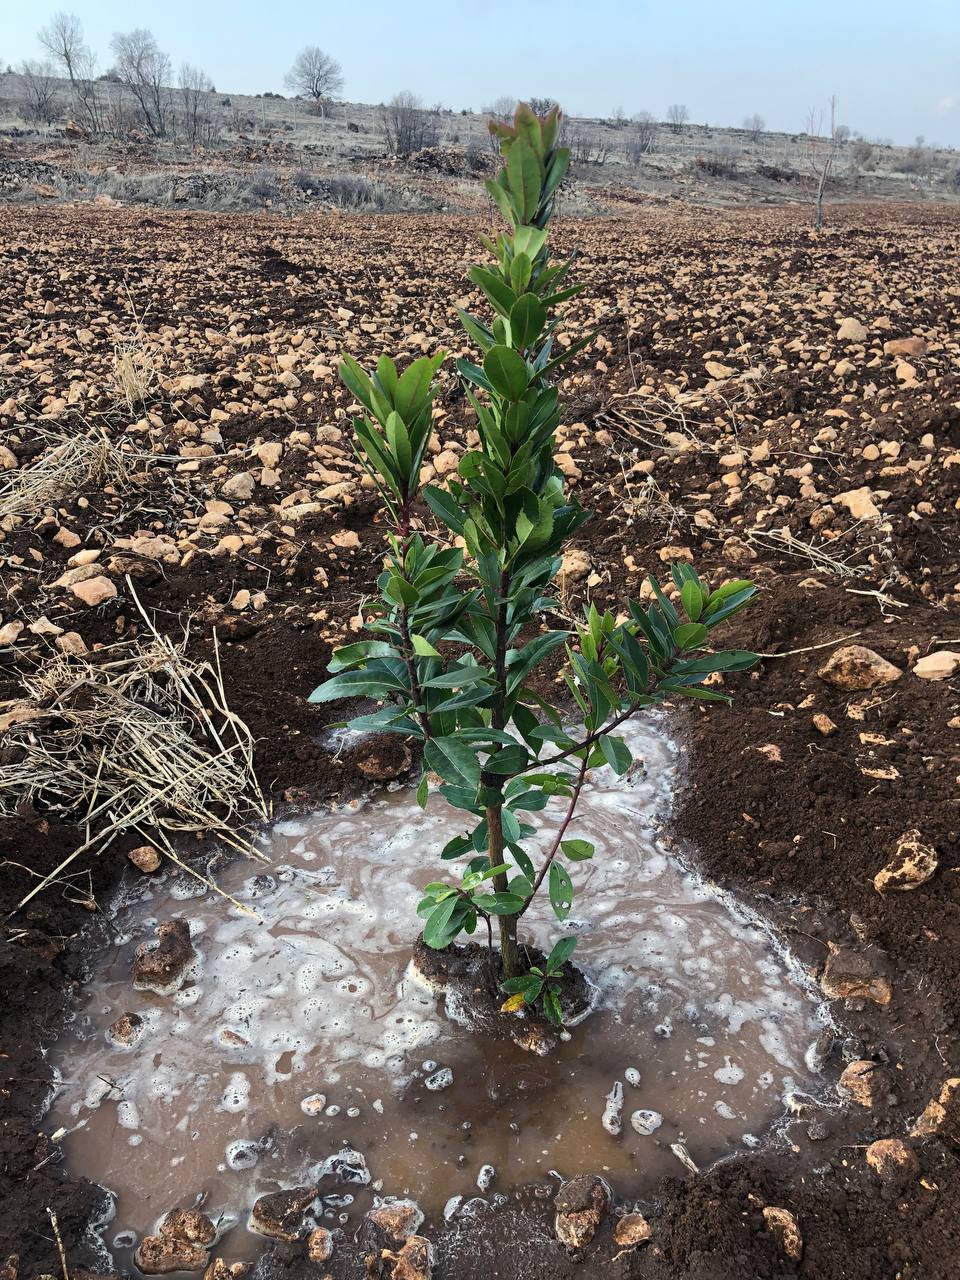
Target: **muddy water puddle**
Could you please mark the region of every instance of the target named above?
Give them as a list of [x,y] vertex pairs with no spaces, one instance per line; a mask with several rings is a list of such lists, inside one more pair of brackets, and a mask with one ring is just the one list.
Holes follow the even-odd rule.
[[[678,1148],[700,1166],[758,1143],[784,1113],[784,1096],[820,1088],[804,1066],[804,1052],[822,1028],[816,994],[767,929],[683,867],[662,831],[676,766],[674,748],[648,721],[628,733],[639,762],[625,781],[602,770],[585,790],[573,831],[595,842],[597,856],[572,868],[577,895],[566,928],[579,934],[576,958],[597,988],[597,1008],[549,1058],[463,1030],[408,970],[420,887],[438,877],[440,849],[464,822],[436,796],[422,813],[410,789],[272,827],[262,842],[271,866],[235,861],[218,875],[220,886],[259,914],[254,920],[181,874],[139,878],[128,886],[116,911],[117,936],[88,987],[88,1002],[54,1053],[63,1082],[51,1122],[71,1130],[63,1142],[69,1168],[115,1193],[116,1214],[102,1235],[120,1260],[169,1208],[197,1202],[226,1231],[217,1250],[226,1258],[250,1258],[260,1242],[247,1233],[249,1211],[258,1196],[285,1187],[320,1184],[316,1222],[330,1227],[352,1223],[380,1196],[412,1196],[435,1223],[530,1181],[604,1170],[622,1196],[643,1195],[665,1174],[683,1175]],[[133,955],[160,921],[187,918],[197,956],[178,991],[163,995],[132,988]],[[545,898],[525,916],[529,936],[546,948],[563,932]],[[125,1013],[141,1019],[130,1045],[119,1045],[109,1029]],[[615,1137],[602,1124],[610,1094],[615,1108],[622,1090],[622,1133]]]

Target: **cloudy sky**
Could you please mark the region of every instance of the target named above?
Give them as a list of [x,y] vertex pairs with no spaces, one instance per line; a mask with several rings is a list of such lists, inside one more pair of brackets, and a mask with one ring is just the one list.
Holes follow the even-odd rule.
[[36,30],[60,7],[77,14],[104,70],[108,66],[110,34],[140,26],[149,28],[176,65],[185,60],[207,69],[221,92],[283,91],[283,77],[300,46],[316,43],[342,62],[348,100],[377,103],[406,88],[431,104],[478,109],[503,94],[555,96],[571,114],[606,116],[619,106],[629,115],[646,109],[662,119],[670,102],[685,103],[695,123],[740,124],[745,116],[759,112],[771,128],[800,131],[811,109],[837,94],[840,122],[865,135],[909,143],[922,134],[930,143],[960,146],[960,4],[955,0],[762,0],[740,0],[728,5],[691,0],[652,4],[642,0],[393,0],[313,1],[293,0],[66,0],[54,5],[0,0],[0,64],[38,57]]

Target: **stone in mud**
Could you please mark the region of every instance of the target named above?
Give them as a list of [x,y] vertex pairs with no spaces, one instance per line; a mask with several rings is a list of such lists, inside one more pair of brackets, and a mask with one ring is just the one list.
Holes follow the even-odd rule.
[[433,1272],[433,1247],[429,1240],[422,1236],[414,1235],[409,1237],[398,1253],[388,1249],[382,1250],[380,1254],[368,1254],[366,1258],[367,1275],[372,1280],[431,1280]]
[[333,1251],[333,1238],[331,1232],[325,1228],[317,1228],[310,1233],[307,1239],[307,1257],[312,1262],[325,1262],[331,1258]]
[[833,1032],[828,1028],[822,1028],[815,1041],[809,1046],[804,1055],[805,1064],[810,1072],[817,1075],[822,1073],[834,1048],[836,1038]]
[[138,947],[133,965],[133,984],[136,989],[153,991],[159,994],[169,994],[181,984],[185,971],[196,956],[191,940],[188,922],[181,918],[174,918],[159,925],[157,929],[158,943],[144,943]]
[[367,1213],[361,1231],[368,1239],[400,1245],[409,1238],[416,1234],[424,1220],[424,1215],[418,1204],[411,1200],[399,1200],[371,1210]]
[[848,947],[842,947],[828,941],[829,954],[819,983],[824,994],[833,999],[850,999],[867,998],[881,1005],[891,1003],[892,989],[889,977],[883,971],[878,958],[874,954]]
[[240,1280],[249,1269],[249,1263],[240,1261],[229,1264],[219,1257],[215,1257],[210,1263],[204,1273],[203,1280]]
[[947,650],[940,650],[920,658],[912,669],[912,673],[919,678],[934,681],[939,681],[948,679],[954,675],[960,665],[960,653]]
[[136,1265],[146,1274],[165,1274],[178,1271],[203,1271],[208,1265],[208,1246],[215,1240],[216,1230],[210,1219],[199,1210],[178,1208],[169,1212],[160,1224],[157,1235],[145,1236],[135,1254]]
[[938,859],[936,851],[932,846],[923,842],[919,830],[911,828],[900,837],[894,857],[874,878],[874,888],[880,893],[891,891],[909,891],[929,881],[935,874],[938,868]]
[[837,1087],[841,1095],[849,1098],[865,1108],[872,1108],[889,1092],[889,1083],[885,1074],[875,1062],[863,1058],[849,1063],[841,1074]]
[[919,1173],[919,1162],[913,1149],[901,1139],[878,1139],[868,1147],[865,1155],[866,1163],[883,1183],[898,1188],[903,1186]]
[[902,677],[903,671],[872,650],[862,645],[846,645],[837,649],[817,673],[822,680],[842,690],[849,691],[862,691],[891,683]]
[[133,1047],[139,1040],[143,1034],[144,1022],[140,1015],[133,1013],[124,1013],[113,1022],[108,1030],[108,1036],[115,1044],[125,1047]]
[[622,1132],[622,1112],[624,1100],[624,1092],[623,1085],[620,1081],[616,1081],[606,1099],[601,1121],[603,1128],[613,1136],[619,1136]]
[[652,1228],[641,1213],[627,1213],[616,1222],[613,1232],[614,1243],[623,1248],[629,1248],[636,1247],[649,1241],[652,1237]]
[[960,1078],[954,1077],[945,1081],[938,1096],[928,1104],[911,1131],[911,1136],[923,1137],[935,1136],[960,1145]]
[[145,873],[152,873],[159,868],[161,859],[156,849],[150,845],[144,845],[129,851],[127,855],[129,861],[141,871]]
[[206,1269],[208,1258],[208,1250],[203,1246],[176,1240],[168,1236],[158,1235],[148,1235],[143,1238],[134,1256],[134,1260],[139,1270],[148,1275],[158,1275],[184,1271],[202,1271]]
[[316,1200],[319,1188],[315,1187],[298,1187],[264,1195],[258,1198],[254,1205],[249,1222],[249,1229],[259,1234],[284,1241],[293,1241],[299,1238],[303,1228],[303,1216]]
[[640,1109],[634,1111],[630,1117],[630,1123],[635,1132],[641,1136],[649,1136],[657,1130],[663,1123],[663,1118],[661,1114],[652,1110]]
[[803,1242],[796,1217],[787,1209],[770,1206],[763,1208],[763,1217],[766,1228],[775,1239],[780,1250],[786,1257],[795,1262],[800,1262],[803,1252]]
[[340,1182],[346,1184],[367,1186],[372,1179],[364,1157],[362,1153],[349,1148],[345,1148],[328,1159],[325,1163],[324,1172],[334,1177]]
[[583,1173],[564,1183],[557,1193],[554,1204],[555,1211],[554,1228],[558,1241],[572,1253],[587,1246],[592,1240],[600,1224],[611,1209],[613,1200],[611,1189],[603,1178],[595,1174]]
[[540,1056],[548,1056],[556,1048],[557,1038],[541,1026],[535,1025],[525,1029],[511,1032],[511,1037],[515,1044],[525,1051],[534,1053]]

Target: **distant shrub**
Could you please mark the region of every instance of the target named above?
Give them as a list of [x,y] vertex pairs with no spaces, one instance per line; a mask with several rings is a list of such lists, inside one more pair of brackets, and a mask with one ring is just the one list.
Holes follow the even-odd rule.
[[321,189],[322,185],[315,175],[304,169],[299,169],[291,176],[291,184],[297,189],[315,194]]
[[793,183],[799,181],[800,175],[798,170],[779,165],[768,163],[761,163],[756,166],[756,171],[759,176],[771,181],[783,183]]
[[248,183],[246,190],[254,199],[263,201],[276,199],[279,194],[279,190],[276,177],[267,171],[261,169]]
[[361,131],[360,127],[357,123],[352,121],[348,121],[346,126],[348,131],[352,133],[360,133]]
[[694,168],[700,173],[719,178],[733,178],[737,176],[739,171],[732,154],[723,149],[712,154],[697,156],[694,161]]
[[860,169],[872,169],[876,167],[876,159],[873,145],[865,139],[858,139],[853,144],[851,151],[852,160]]

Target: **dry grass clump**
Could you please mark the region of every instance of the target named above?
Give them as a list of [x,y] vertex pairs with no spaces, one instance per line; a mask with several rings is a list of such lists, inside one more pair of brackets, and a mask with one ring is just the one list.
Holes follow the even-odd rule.
[[227,705],[218,661],[213,665],[186,657],[187,633],[178,643],[152,629],[149,638],[116,644],[89,659],[58,655],[41,665],[25,683],[27,697],[3,718],[9,722],[0,771],[0,813],[11,816],[26,802],[83,826],[86,837],[80,848],[33,888],[20,907],[45,888],[83,851],[103,852],[119,834],[135,831],[184,867],[170,840],[185,833],[207,833],[248,854],[256,855],[250,840],[252,825],[266,817],[266,805],[253,769],[253,739],[247,726]]
[[64,428],[49,430],[33,424],[31,432],[49,441],[49,447],[28,466],[9,472],[0,487],[0,519],[29,515],[48,505],[55,505],[88,486],[124,480],[134,465],[143,465],[151,456],[120,447],[101,424],[90,426],[79,435]]

